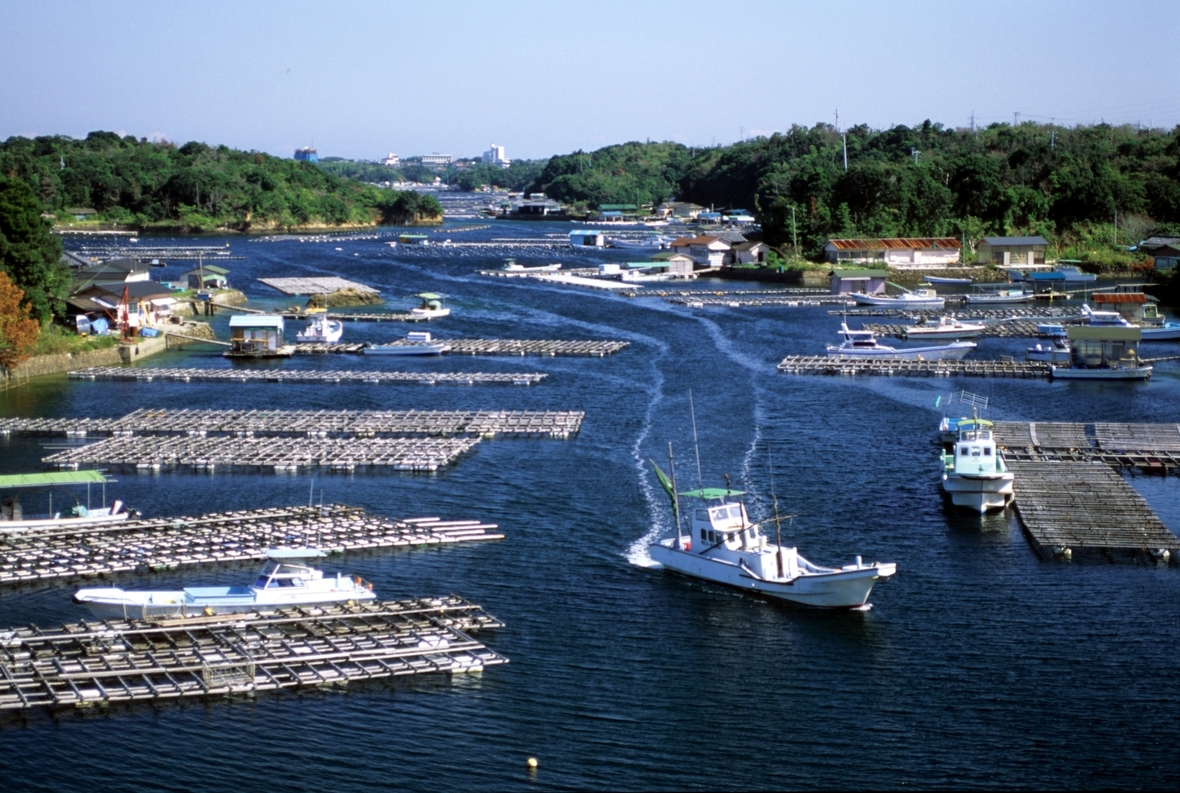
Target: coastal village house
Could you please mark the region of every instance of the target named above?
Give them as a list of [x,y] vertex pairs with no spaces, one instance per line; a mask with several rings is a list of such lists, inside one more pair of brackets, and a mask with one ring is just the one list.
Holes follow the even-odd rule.
[[[73,294],[67,302],[74,314],[85,314],[92,318],[104,314],[110,317],[116,325],[122,325],[125,320],[133,334],[138,328],[158,326],[167,323],[172,315],[172,308],[176,301],[171,295],[171,290],[159,283],[147,281],[125,284],[106,284],[94,285]],[[128,299],[125,308],[123,303],[124,293]]]
[[857,293],[871,295],[884,294],[889,271],[882,269],[851,268],[853,269],[833,269],[830,273],[830,291],[832,295],[845,295]]
[[227,288],[227,280],[228,270],[215,265],[204,265],[185,272],[183,276],[190,289],[222,289]]
[[764,242],[747,242],[737,243],[733,248],[733,256],[734,262],[739,264],[758,263],[765,263],[769,248]]
[[667,273],[678,276],[690,276],[693,272],[695,268],[695,263],[693,259],[690,255],[684,253],[672,251],[661,251],[651,257],[653,262],[667,264]]
[[986,237],[977,245],[976,252],[979,263],[1000,266],[1020,266],[1045,265],[1048,240],[1040,236],[1027,236],[1025,237]]
[[1139,243],[1137,247],[1138,251],[1152,256],[1154,260],[1154,268],[1158,271],[1166,271],[1175,269],[1180,262],[1180,237],[1172,236],[1153,236]]
[[705,208],[694,203],[688,202],[677,202],[665,202],[661,204],[654,210],[654,214],[662,219],[695,220],[698,216]]
[[542,194],[530,194],[529,197],[508,202],[501,205],[504,216],[526,219],[538,219],[550,216],[560,216],[564,214],[561,204],[557,201],[548,198]]
[[890,267],[944,267],[960,262],[961,243],[957,238],[878,238],[830,239],[824,246],[825,257],[830,263],[843,264],[882,263]]
[[229,326],[231,333],[231,352],[243,354],[255,354],[276,353],[283,345],[284,320],[280,315],[235,315],[230,317]]
[[674,252],[686,254],[697,264],[709,267],[720,267],[727,263],[728,256],[732,249],[731,243],[715,235],[702,235],[692,238],[679,238],[670,243],[669,249]]

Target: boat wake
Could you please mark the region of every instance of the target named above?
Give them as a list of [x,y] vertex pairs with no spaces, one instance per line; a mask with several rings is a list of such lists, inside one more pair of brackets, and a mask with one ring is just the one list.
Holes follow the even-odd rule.
[[[656,518],[642,536],[633,541],[624,554],[629,563],[636,566],[648,568],[660,567],[660,564],[652,559],[648,550],[649,546],[658,540],[662,531],[664,513],[671,511],[661,509],[657,506],[662,493],[656,493],[643,456],[641,452],[643,445],[651,430],[655,411],[663,396],[664,377],[653,361],[654,381],[651,391],[651,397],[645,410],[643,423],[631,448],[631,455],[638,472],[638,479],[651,514]],[[667,347],[661,343],[659,350],[661,356],[667,352]]]

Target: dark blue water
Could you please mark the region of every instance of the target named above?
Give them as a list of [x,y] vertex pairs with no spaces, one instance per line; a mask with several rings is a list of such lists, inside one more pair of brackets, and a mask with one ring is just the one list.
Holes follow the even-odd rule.
[[[597,788],[636,789],[1176,787],[1180,694],[1180,574],[1173,568],[1042,563],[1033,555],[1013,518],[950,511],[941,499],[934,443],[937,397],[962,387],[991,396],[993,419],[1069,421],[1180,421],[1180,369],[1165,363],[1147,385],[954,380],[800,378],[777,375],[774,365],[786,354],[819,352],[840,324],[822,308],[684,309],[653,297],[630,298],[473,274],[511,254],[522,264],[587,264],[628,255],[456,249],[392,250],[381,242],[251,242],[234,237],[231,281],[260,306],[291,304],[254,280],[258,277],[335,274],[378,286],[393,308],[407,308],[418,290],[444,292],[455,313],[429,329],[442,336],[627,339],[633,345],[608,359],[454,358],[415,361],[310,355],[279,364],[286,368],[405,367],[447,371],[546,371],[550,379],[536,387],[213,385],[68,382],[54,377],[0,395],[4,415],[114,416],[139,407],[585,410],[583,430],[569,441],[495,439],[440,473],[315,476],[316,494],[392,516],[472,517],[500,523],[506,540],[470,547],[348,554],[334,564],[373,582],[386,598],[459,592],[507,622],[481,638],[512,661],[478,676],[357,685],[342,693],[285,693],[252,699],[9,718],[0,723],[0,777],[6,790],[471,790]],[[729,473],[748,492],[753,514],[769,510],[771,475],[782,507],[798,515],[788,539],[815,562],[844,564],[854,555],[898,562],[899,574],[873,591],[871,612],[809,611],[674,577],[646,566],[645,544],[671,531],[669,508],[646,462],[676,443],[681,477],[692,477],[688,391],[694,396],[706,485]],[[118,495],[151,516],[305,503],[310,476],[165,474],[119,476]],[[54,625],[80,618],[69,584],[0,591],[0,625]],[[15,439],[0,446],[0,473],[35,470],[53,439]],[[1132,478],[1171,528],[1180,528],[1180,483]],[[501,224],[454,240],[567,232],[568,225]],[[389,341],[408,329],[394,324],[346,324],[346,340]],[[214,351],[164,354],[143,365],[228,366]],[[984,339],[976,356],[1021,355],[1028,341]],[[236,583],[252,572],[250,566],[185,573],[211,583]],[[183,580],[174,574],[123,578],[120,584],[166,588]]]

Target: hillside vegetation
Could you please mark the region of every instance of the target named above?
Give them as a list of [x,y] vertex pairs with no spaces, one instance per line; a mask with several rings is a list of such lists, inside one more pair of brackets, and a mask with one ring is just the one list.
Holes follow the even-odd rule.
[[367,226],[441,220],[442,208],[432,196],[383,190],[329,174],[311,164],[196,142],[180,145],[93,131],[82,141],[63,136],[13,137],[0,144],[0,175],[23,181],[31,187],[43,206],[63,220],[73,220],[67,209],[86,208],[97,211],[97,220],[148,230],[208,231],[222,229],[253,231],[316,227]]
[[[695,149],[672,143],[631,143],[553,157],[530,189],[573,203],[655,203],[672,197],[718,208],[740,207],[752,210],[763,225],[766,242],[784,249],[792,244],[792,209],[801,252],[815,256],[828,238],[864,236],[965,236],[970,242],[986,235],[1042,234],[1053,241],[1059,254],[1105,256],[1095,251],[1106,246],[1114,257],[1119,246],[1134,245],[1144,234],[1180,227],[1180,128],[1170,131],[1103,124],[1065,128],[1027,123],[1016,126],[997,124],[976,131],[946,128],[928,121],[919,126],[874,130],[862,125],[847,130],[847,171],[841,135],[829,125],[801,128],[724,147]],[[1115,242],[1116,212],[1120,233]]]

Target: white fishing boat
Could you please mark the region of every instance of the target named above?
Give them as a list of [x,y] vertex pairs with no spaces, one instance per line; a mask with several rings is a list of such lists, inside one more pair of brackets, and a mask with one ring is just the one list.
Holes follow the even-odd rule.
[[992,422],[975,417],[970,420],[960,421],[957,426],[957,437],[950,450],[940,453],[943,488],[955,505],[969,508],[980,513],[1005,507],[1014,499],[1013,490],[1014,475],[1005,464],[995,442]]
[[870,330],[850,330],[845,323],[841,323],[841,332],[843,339],[841,344],[827,346],[827,355],[833,357],[856,359],[876,359],[941,360],[945,359],[958,360],[977,347],[974,342],[956,341],[943,345],[897,348],[881,344]]
[[248,586],[187,587],[181,590],[159,591],[124,590],[117,588],[85,588],[75,593],[74,602],[88,607],[93,615],[100,619],[146,619],[166,617],[188,617],[272,610],[291,606],[320,606],[372,600],[376,598],[371,586],[360,579],[338,573],[328,577],[300,560],[325,556],[323,551],[306,548],[279,548],[267,550],[268,560],[254,583]]
[[[875,583],[896,574],[896,563],[865,563],[859,555],[851,564],[835,567],[817,565],[802,556],[795,547],[784,546],[779,535],[780,519],[772,521],[776,535],[774,543],[764,533],[762,525],[749,520],[740,490],[705,488],[678,493],[672,480],[657,467],[657,476],[672,500],[678,535],[649,546],[650,557],[668,570],[692,577],[762,594],[769,597],[817,607],[842,608],[864,607]],[[681,523],[680,498],[692,499],[700,505],[686,510],[689,533],[684,535]]]
[[905,339],[954,340],[979,336],[987,327],[981,324],[964,323],[957,319],[943,315],[935,323],[925,319],[914,325],[907,328],[903,331]]
[[[109,480],[100,471],[82,470],[8,475],[0,476],[0,534],[30,530],[97,526],[123,522],[134,516],[136,511],[126,509],[122,501],[117,499],[107,507],[105,487]],[[46,490],[47,512],[33,513],[26,511],[20,497],[26,490]],[[85,484],[86,488],[85,504],[70,491],[65,491],[72,502],[63,511],[59,495],[59,510],[54,510],[53,497],[54,489]],[[100,506],[92,506],[92,485],[102,486]]]
[[1088,304],[1083,303],[1081,310],[1087,321],[1090,326],[1109,327],[1136,327],[1118,311],[1095,310],[1090,308]]
[[1067,365],[1050,365],[1051,376],[1056,379],[1103,380],[1148,380],[1153,372],[1152,365],[1143,363],[1136,351],[1141,340],[1141,329],[1136,326],[1100,323],[1096,325],[1075,325],[1068,328],[1070,359]]
[[449,316],[450,312],[450,308],[444,307],[442,301],[442,296],[434,293],[421,293],[415,296],[422,300],[421,305],[410,310],[410,314],[416,319],[429,320]]
[[450,350],[449,345],[444,342],[433,340],[429,332],[412,332],[407,334],[406,340],[387,344],[373,345],[364,348],[364,354],[369,355],[425,356],[432,355],[440,355]]
[[1153,341],[1180,340],[1180,323],[1174,322],[1166,322],[1162,325],[1156,326],[1141,326],[1141,335],[1143,341]]
[[1071,354],[1068,340],[1059,338],[1054,340],[1052,344],[1043,345],[1039,343],[1026,349],[1026,360],[1037,361],[1061,364],[1067,364],[1070,360]]
[[943,309],[946,301],[932,289],[924,288],[902,293],[895,296],[881,294],[873,295],[861,293],[853,293],[851,296],[857,304],[864,305],[894,308],[903,310],[914,309]]
[[341,339],[343,331],[343,321],[329,319],[325,313],[309,314],[307,326],[296,334],[296,340],[300,343],[317,343],[334,344]]
[[657,250],[661,250],[671,241],[669,238],[661,236],[650,236],[641,238],[633,238],[611,237],[607,238],[608,245],[613,248],[628,249]]
[[933,285],[969,285],[973,283],[973,279],[968,277],[966,278],[940,277],[927,275],[925,281]]
[[535,266],[526,266],[518,264],[514,260],[510,259],[505,262],[502,268],[503,270],[513,272],[553,272],[561,269],[562,264],[557,263]]
[[1033,293],[1025,291],[1021,288],[1009,288],[963,295],[964,299],[968,304],[977,305],[1011,305],[1032,302],[1035,297]]

